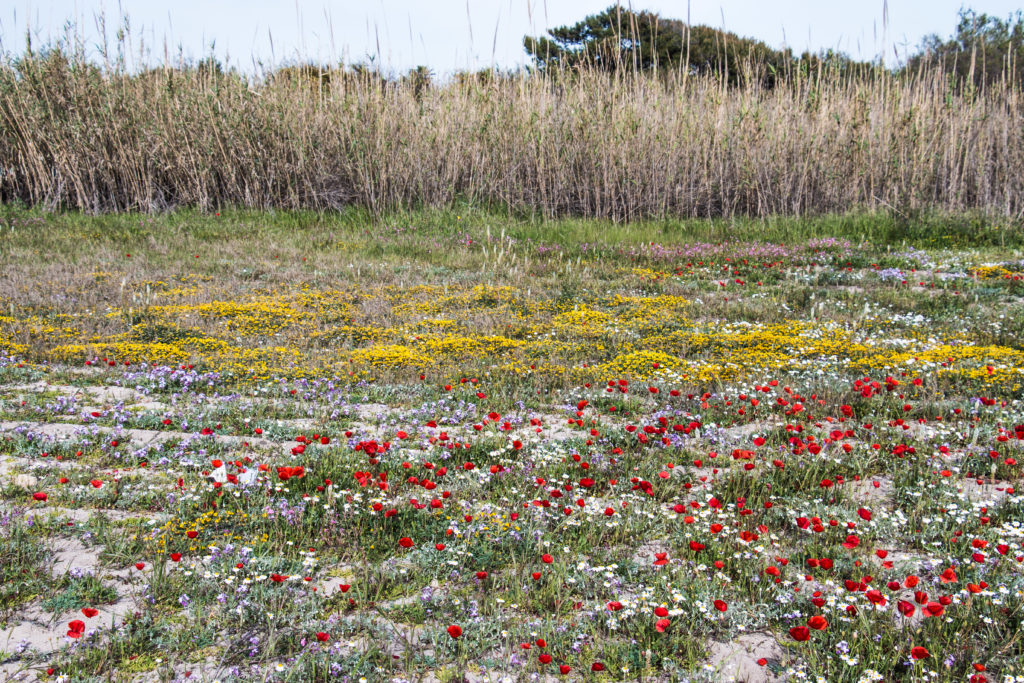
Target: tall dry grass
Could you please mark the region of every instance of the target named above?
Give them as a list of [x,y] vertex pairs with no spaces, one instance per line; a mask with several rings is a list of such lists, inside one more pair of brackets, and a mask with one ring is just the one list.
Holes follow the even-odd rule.
[[934,69],[898,77],[882,70],[853,77],[822,70],[790,74],[773,90],[753,85],[728,89],[716,78],[596,73],[455,79],[448,84],[388,83],[372,74],[333,73],[327,82],[296,75],[255,81],[196,69],[160,69],[134,74],[100,68],[53,51],[41,56],[5,60],[0,66],[0,200],[90,211],[129,210],[154,211],[185,205],[211,208],[226,205],[266,208],[330,208],[355,203],[380,213],[398,207],[443,207],[462,200],[547,216],[574,215],[622,220],[668,216],[690,217],[841,212],[856,208],[971,210],[1019,218],[1024,212],[1024,106],[1018,89],[1005,84],[965,93]]

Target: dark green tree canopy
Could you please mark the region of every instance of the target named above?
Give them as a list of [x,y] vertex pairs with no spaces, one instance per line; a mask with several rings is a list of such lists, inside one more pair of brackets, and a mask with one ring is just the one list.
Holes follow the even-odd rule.
[[974,10],[964,9],[959,12],[959,21],[954,34],[945,41],[935,34],[924,38],[921,52],[908,60],[907,69],[915,70],[924,63],[938,63],[961,84],[971,83],[977,87],[999,81],[1005,73],[1019,85],[1024,85],[1024,15],[1020,10],[1005,20],[985,14],[977,14]]
[[545,70],[561,67],[574,68],[588,66],[611,71],[619,69],[688,69],[690,73],[711,73],[728,74],[730,82],[737,83],[743,76],[742,65],[756,64],[760,72],[757,77],[769,82],[794,60],[789,50],[776,50],[762,42],[703,25],[689,27],[681,20],[664,18],[651,11],[634,11],[618,6],[612,6],[600,13],[588,16],[578,23],[549,30],[547,36],[524,38],[524,46],[538,69]]

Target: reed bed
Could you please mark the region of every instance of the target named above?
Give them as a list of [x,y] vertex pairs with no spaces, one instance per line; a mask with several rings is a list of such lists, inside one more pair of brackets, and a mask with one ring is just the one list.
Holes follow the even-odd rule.
[[977,212],[1013,218],[1024,216],[1024,104],[1011,79],[977,90],[961,88],[936,68],[898,75],[882,69],[851,75],[822,67],[793,72],[766,89],[755,77],[735,88],[710,75],[579,72],[558,74],[472,75],[430,85],[416,79],[389,81],[369,72],[292,70],[259,79],[190,67],[166,67],[140,72],[97,66],[56,49],[0,62],[0,201],[92,212],[129,210],[151,212],[187,206],[210,210],[221,207],[333,209],[358,204],[377,214],[405,208],[447,208],[465,202],[537,217],[576,216],[624,221],[637,219],[821,214],[859,210]]

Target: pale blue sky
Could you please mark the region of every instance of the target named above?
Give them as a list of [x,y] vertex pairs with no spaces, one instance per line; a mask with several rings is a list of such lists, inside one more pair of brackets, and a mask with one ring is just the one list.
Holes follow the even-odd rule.
[[[423,63],[441,75],[457,69],[518,65],[525,61],[521,43],[524,34],[540,34],[546,28],[574,22],[613,4],[614,0],[320,0],[62,0],[6,0],[0,3],[0,40],[4,50],[21,51],[27,27],[38,43],[61,34],[65,23],[75,18],[88,47],[101,42],[95,17],[104,12],[112,38],[122,14],[129,16],[135,51],[141,42],[150,51],[150,61],[162,60],[166,50],[176,56],[179,46],[187,57],[201,57],[211,52],[248,72],[256,65],[294,61],[300,56],[325,62],[364,61],[371,56],[386,69],[401,71]],[[952,32],[963,0],[889,0],[887,28],[883,29],[883,0],[848,2],[796,0],[691,0],[691,23],[704,23],[799,51],[837,48],[859,58],[870,59],[882,52],[890,64],[918,46],[924,34],[936,33],[945,36]],[[662,16],[686,19],[687,0],[623,0],[623,6],[658,11]],[[1020,0],[977,0],[969,6],[1004,18],[1021,7]]]

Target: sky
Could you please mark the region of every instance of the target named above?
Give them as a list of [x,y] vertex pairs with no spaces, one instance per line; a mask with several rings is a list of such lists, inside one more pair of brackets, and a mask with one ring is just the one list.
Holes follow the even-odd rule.
[[[0,0],[0,48],[13,53],[24,50],[26,29],[37,46],[62,35],[71,21],[93,57],[103,41],[97,17],[105,16],[107,37],[112,43],[125,16],[128,20],[134,62],[161,63],[166,56],[199,59],[212,53],[224,63],[252,73],[271,65],[313,60],[326,64],[372,62],[387,72],[402,72],[422,64],[438,74],[489,67],[512,68],[527,62],[522,47],[523,35],[541,35],[547,28],[569,24],[614,4],[614,0],[107,0]],[[622,6],[656,11],[663,16],[706,24],[799,52],[834,48],[860,59],[874,59],[881,53],[891,66],[918,47],[924,35],[936,33],[944,37],[953,32],[963,0],[717,0],[661,0],[622,0]],[[975,0],[973,9],[1004,18],[1021,8],[1020,0]]]

